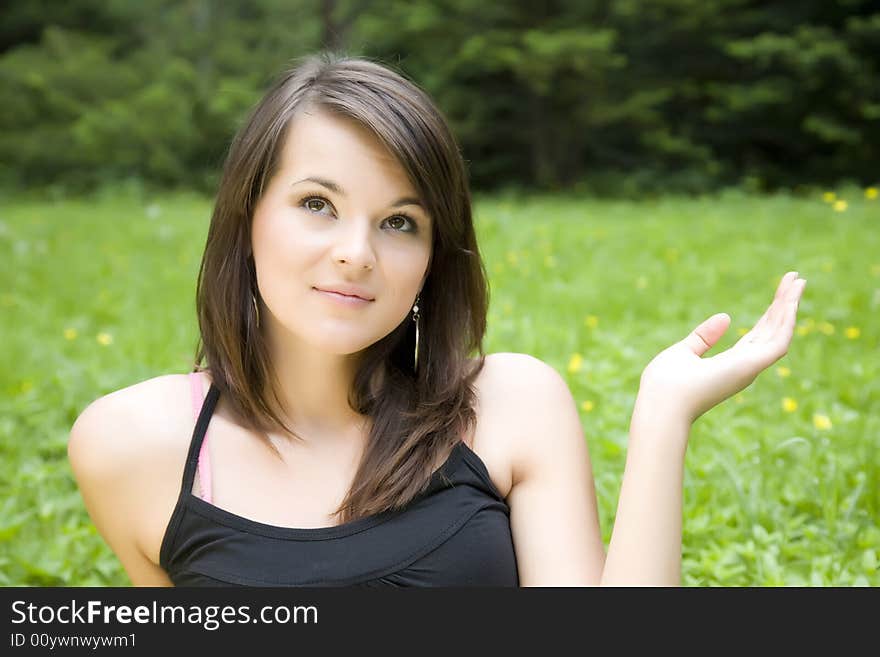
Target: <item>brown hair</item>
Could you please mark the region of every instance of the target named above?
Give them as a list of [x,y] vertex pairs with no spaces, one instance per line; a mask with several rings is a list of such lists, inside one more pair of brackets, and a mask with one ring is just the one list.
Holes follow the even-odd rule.
[[[399,72],[366,58],[344,56],[325,51],[302,58],[273,84],[233,139],[224,165],[198,277],[196,303],[200,331],[194,371],[209,370],[215,385],[245,425],[260,433],[274,450],[265,432],[276,430],[299,438],[271,408],[269,393],[281,408],[276,379],[268,357],[267,345],[257,325],[251,295],[260,300],[250,244],[252,213],[263,190],[276,171],[290,118],[311,106],[355,120],[375,134],[400,163],[433,221],[433,247],[429,271],[419,297],[419,348],[417,372],[413,365],[415,326],[410,313],[392,332],[365,350],[348,399],[353,410],[370,418],[370,435],[350,490],[336,511],[342,522],[401,508],[425,490],[438,456],[446,454],[475,422],[473,382],[484,363],[483,340],[489,296],[487,279],[476,241],[466,169],[458,145],[444,117],[426,93]],[[477,350],[480,356],[473,368],[468,355]]]

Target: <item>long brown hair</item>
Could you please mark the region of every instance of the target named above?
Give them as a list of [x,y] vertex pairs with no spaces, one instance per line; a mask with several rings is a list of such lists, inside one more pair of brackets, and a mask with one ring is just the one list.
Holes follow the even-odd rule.
[[[448,452],[476,422],[473,382],[484,365],[483,341],[489,297],[487,278],[476,242],[467,174],[459,147],[443,115],[425,92],[393,68],[363,57],[351,57],[325,51],[298,59],[293,68],[279,77],[251,113],[232,142],[222,172],[197,283],[196,304],[200,331],[194,371],[209,370],[213,381],[242,423],[260,434],[274,450],[266,432],[277,430],[299,439],[272,408],[270,393],[279,409],[278,385],[265,341],[257,325],[251,294],[259,298],[249,240],[254,207],[279,165],[279,157],[291,118],[305,108],[315,107],[353,119],[370,130],[395,155],[433,220],[433,247],[430,268],[419,298],[418,368],[414,368],[415,326],[410,313],[392,332],[365,349],[348,398],[353,410],[370,418],[370,433],[351,487],[336,512],[342,522],[403,507],[425,490],[438,457]],[[474,368],[468,356],[475,351],[480,352]]]

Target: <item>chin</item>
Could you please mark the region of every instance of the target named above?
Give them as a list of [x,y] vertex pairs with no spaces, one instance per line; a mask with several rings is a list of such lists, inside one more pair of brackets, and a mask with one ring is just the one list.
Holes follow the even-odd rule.
[[368,343],[361,346],[349,348],[335,347],[331,346],[320,348],[321,351],[329,355],[341,357],[350,356],[354,356],[362,352],[375,343]]
[[379,338],[354,338],[346,339],[341,337],[338,339],[328,339],[329,335],[325,334],[309,343],[317,350],[329,354],[341,356],[353,355],[360,352],[374,344]]

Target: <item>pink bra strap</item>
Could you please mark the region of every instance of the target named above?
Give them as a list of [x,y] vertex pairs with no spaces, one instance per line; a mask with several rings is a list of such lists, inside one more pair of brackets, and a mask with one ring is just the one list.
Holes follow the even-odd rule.
[[[202,491],[202,498],[209,503],[211,502],[211,471],[209,454],[208,449],[208,433],[206,428],[199,454],[197,470],[199,475],[200,487]],[[204,396],[203,387],[199,373],[193,372],[189,374],[191,386],[193,410],[197,422],[203,404]]]

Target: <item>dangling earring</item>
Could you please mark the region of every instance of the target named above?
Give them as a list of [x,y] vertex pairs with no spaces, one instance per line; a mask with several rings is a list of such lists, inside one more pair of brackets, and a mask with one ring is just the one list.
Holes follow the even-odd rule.
[[417,294],[417,298],[413,310],[413,320],[416,326],[415,341],[414,366],[414,371],[417,371],[418,363],[419,330],[419,309],[418,305],[419,297]]
[[255,313],[255,317],[256,327],[258,327],[259,329],[260,323],[260,319],[258,307],[255,297],[253,294],[251,294],[252,298],[253,305]]

